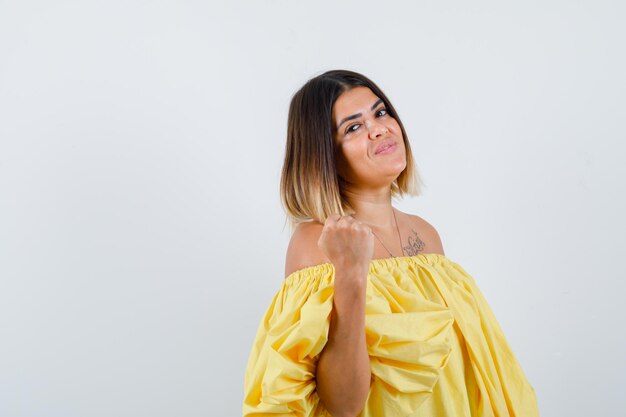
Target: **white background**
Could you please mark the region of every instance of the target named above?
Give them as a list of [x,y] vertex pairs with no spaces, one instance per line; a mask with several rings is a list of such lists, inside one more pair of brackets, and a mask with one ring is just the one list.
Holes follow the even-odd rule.
[[331,68],[353,69],[373,79],[389,95],[405,124],[425,186],[423,196],[402,200],[397,208],[424,217],[440,231],[446,255],[470,272],[487,298],[538,397],[542,416],[617,416],[626,408],[626,339],[624,331],[625,255],[626,60],[624,50],[626,7],[619,1],[417,2],[318,2],[272,1],[219,2],[157,1],[0,1],[0,415],[8,417],[240,416],[244,369],[259,320],[281,284],[289,234],[278,193],[290,96],[309,78]]

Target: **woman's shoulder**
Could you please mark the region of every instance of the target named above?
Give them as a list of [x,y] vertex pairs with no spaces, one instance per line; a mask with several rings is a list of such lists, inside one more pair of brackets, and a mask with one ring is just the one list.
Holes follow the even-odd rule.
[[443,245],[438,231],[432,224],[422,217],[414,214],[400,212],[405,218],[408,231],[417,236],[426,243],[425,253],[439,253],[444,254]]
[[300,222],[295,228],[292,234],[287,250],[285,264],[285,278],[292,273],[303,268],[329,262],[329,260],[317,245],[320,236],[323,229],[324,225],[316,221]]
[[[287,250],[285,262],[285,277],[303,268],[331,262],[317,245],[320,235],[325,225],[316,221],[300,222],[292,234]],[[402,216],[397,219],[402,225],[402,236],[406,236],[408,243],[415,245],[415,253],[436,253],[445,254],[440,236],[436,228],[421,216],[397,211]]]

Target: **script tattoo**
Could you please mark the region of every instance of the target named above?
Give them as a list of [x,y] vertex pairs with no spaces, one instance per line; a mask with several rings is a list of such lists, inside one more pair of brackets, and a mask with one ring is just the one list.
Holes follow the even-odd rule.
[[408,256],[412,256],[417,255],[419,251],[424,249],[425,244],[418,236],[416,231],[412,230],[413,235],[408,238],[409,245],[403,246],[404,251]]

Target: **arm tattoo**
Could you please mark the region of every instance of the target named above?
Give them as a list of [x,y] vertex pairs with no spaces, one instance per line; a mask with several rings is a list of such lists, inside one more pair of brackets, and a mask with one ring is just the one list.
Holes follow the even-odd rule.
[[403,246],[404,251],[408,256],[412,256],[417,255],[419,251],[424,249],[425,244],[418,236],[416,231],[412,230],[413,235],[408,238],[409,245]]

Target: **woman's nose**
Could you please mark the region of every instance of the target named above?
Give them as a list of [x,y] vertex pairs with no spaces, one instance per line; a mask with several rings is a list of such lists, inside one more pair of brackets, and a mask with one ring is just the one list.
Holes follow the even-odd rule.
[[382,124],[376,121],[368,120],[365,121],[365,126],[368,130],[370,138],[374,139],[386,133],[387,133],[387,128]]

